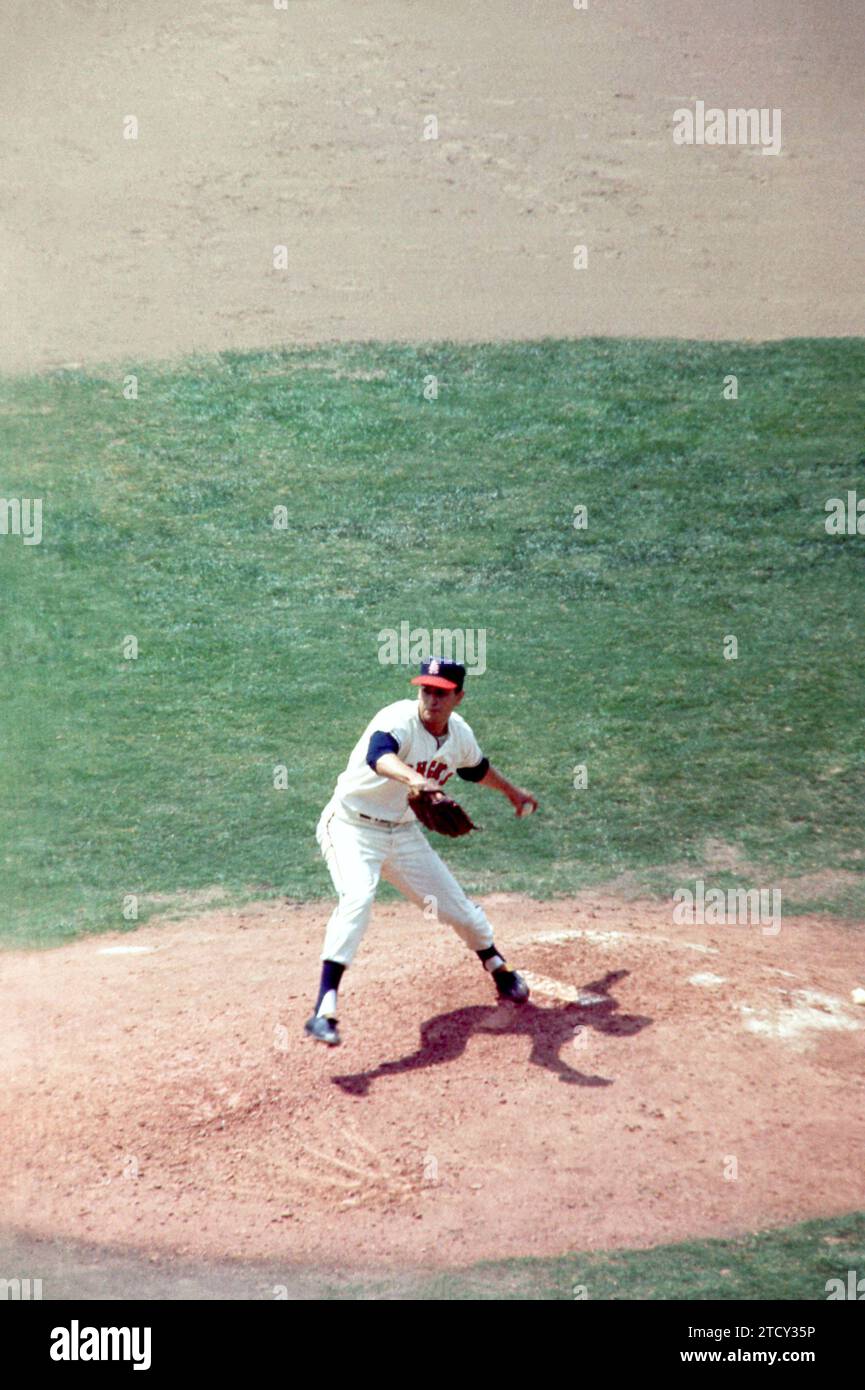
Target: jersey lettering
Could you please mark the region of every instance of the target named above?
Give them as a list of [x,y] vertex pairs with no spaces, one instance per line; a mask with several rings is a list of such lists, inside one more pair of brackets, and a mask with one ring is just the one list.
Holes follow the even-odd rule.
[[[426,769],[425,774],[428,779],[440,782],[443,785],[453,773],[447,769],[447,764],[439,761],[433,760]],[[417,771],[424,772],[425,765],[419,764]]]
[[374,732],[389,732],[398,744],[398,757],[440,789],[459,766],[476,766],[481,757],[481,750],[470,728],[462,718],[454,712],[447,737],[449,743],[445,749],[443,739],[438,739],[439,749],[429,752],[433,739],[419,718],[417,701],[406,698],[383,708],[374,715],[352,751],[347,765],[338,780],[333,799],[335,805],[351,813],[366,814],[397,822],[409,823],[413,818],[407,806],[407,788],[393,779],[383,778],[370,769],[366,761],[370,738]]

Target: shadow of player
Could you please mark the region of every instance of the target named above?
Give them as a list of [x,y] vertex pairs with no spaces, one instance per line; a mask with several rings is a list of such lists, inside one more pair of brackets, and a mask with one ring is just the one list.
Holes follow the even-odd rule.
[[610,988],[630,972],[621,969],[581,988],[584,993],[599,996],[597,1002],[570,1003],[560,1008],[540,1008],[530,1003],[519,1005],[501,1003],[491,1006],[471,1006],[433,1017],[421,1025],[421,1042],[416,1051],[400,1059],[382,1063],[371,1071],[335,1076],[331,1079],[349,1095],[366,1095],[374,1079],[447,1063],[462,1055],[471,1036],[477,1032],[524,1035],[531,1039],[530,1063],[555,1073],[563,1083],[597,1087],[614,1084],[610,1079],[581,1072],[562,1059],[560,1053],[565,1043],[572,1043],[577,1056],[586,1030],[614,1036],[632,1036],[653,1022],[647,1017],[617,1014],[619,1003],[609,995]]

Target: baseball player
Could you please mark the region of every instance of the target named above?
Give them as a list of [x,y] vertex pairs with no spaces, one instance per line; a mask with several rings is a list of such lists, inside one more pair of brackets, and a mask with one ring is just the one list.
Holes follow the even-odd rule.
[[324,1044],[338,1045],[337,996],[342,975],[355,956],[367,926],[381,875],[421,908],[433,902],[438,918],[453,927],[490,973],[501,998],[521,1003],[528,999],[529,987],[517,971],[509,968],[494,943],[492,927],[481,907],[469,899],[423,833],[414,807],[422,801],[455,812],[464,823],[455,828],[424,821],[447,834],[460,834],[473,826],[461,808],[440,791],[453,774],[504,793],[520,817],[538,809],[533,795],[513,785],[489,764],[466,721],[456,712],[464,697],[465,666],[434,658],[424,662],[411,684],[418,687],[418,700],[402,699],[377,712],[355,746],[317,825],[316,837],[339,899],[326,927],[319,992],[313,1013],[304,1026],[307,1033]]

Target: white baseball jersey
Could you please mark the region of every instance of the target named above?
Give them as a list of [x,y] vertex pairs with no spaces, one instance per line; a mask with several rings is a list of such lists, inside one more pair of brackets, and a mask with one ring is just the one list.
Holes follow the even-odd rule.
[[483,754],[469,725],[457,712],[451,713],[446,733],[438,738],[429,732],[421,722],[416,699],[402,699],[382,709],[372,719],[352,751],[345,770],[338,779],[331,803],[336,808],[395,822],[415,820],[407,805],[408,787],[378,774],[366,762],[370,737],[377,732],[389,733],[398,743],[397,756],[410,767],[442,786],[458,768],[475,767],[483,760]]

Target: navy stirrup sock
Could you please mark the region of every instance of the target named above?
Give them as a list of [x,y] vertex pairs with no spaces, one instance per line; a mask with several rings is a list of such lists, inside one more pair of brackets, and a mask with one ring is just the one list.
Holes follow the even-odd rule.
[[326,959],[322,964],[321,977],[318,996],[316,1002],[314,1012],[318,1013],[325,998],[329,993],[333,993],[332,1007],[335,1012],[336,996],[342,976],[346,968],[343,964]]
[[494,974],[502,969],[506,969],[505,961],[494,944],[487,948],[477,951],[477,954],[483,964],[485,970]]

